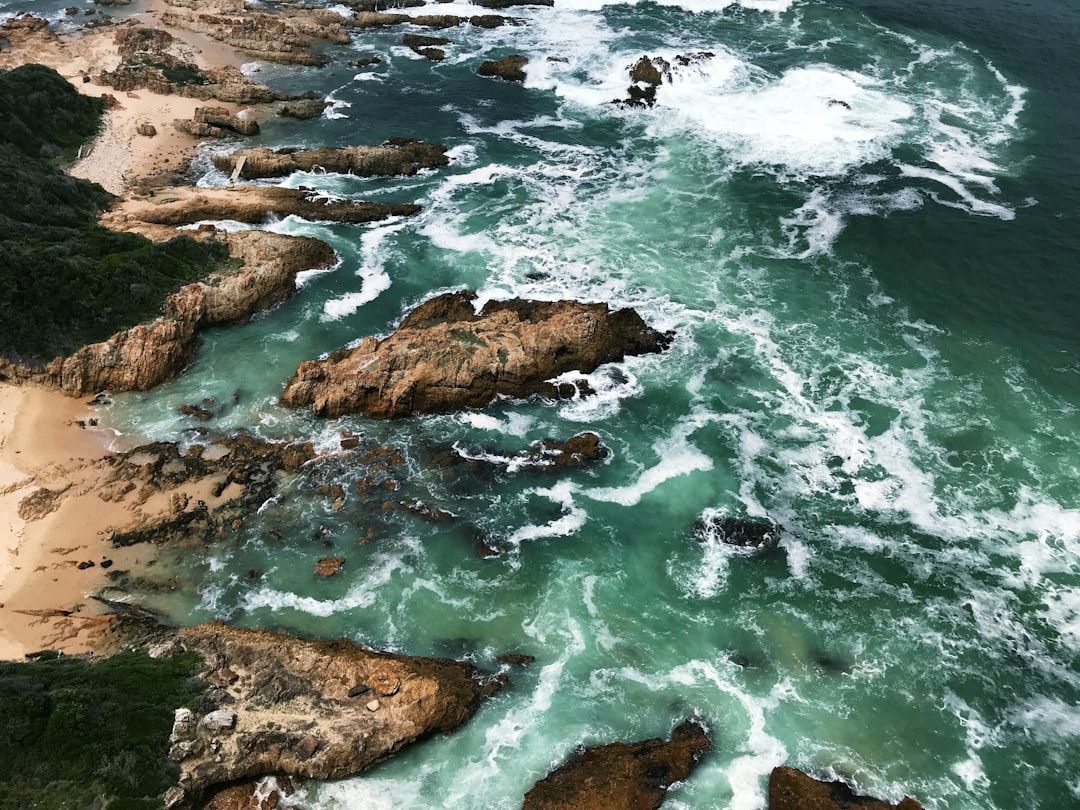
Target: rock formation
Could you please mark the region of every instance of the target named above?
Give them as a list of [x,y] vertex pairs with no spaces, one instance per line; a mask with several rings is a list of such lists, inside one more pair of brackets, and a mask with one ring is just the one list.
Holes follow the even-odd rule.
[[329,172],[350,173],[363,177],[413,175],[419,170],[449,165],[445,145],[404,138],[393,138],[379,146],[351,146],[340,148],[325,147],[307,150],[284,149],[274,150],[263,147],[212,156],[215,167],[227,174],[231,174],[240,161],[244,160],[240,178],[251,179],[287,176],[293,172],[321,170]]
[[449,44],[450,40],[443,37],[435,37],[412,34],[403,34],[402,44],[419,54],[432,61],[440,61],[445,58],[445,52],[440,46]]
[[236,186],[219,188],[172,187],[159,190],[150,195],[120,203],[101,220],[110,227],[122,230],[141,230],[140,223],[176,227],[206,220],[232,220],[254,224],[264,223],[271,217],[283,218],[292,215],[314,221],[325,221],[358,224],[383,220],[392,216],[409,216],[419,212],[421,206],[410,204],[390,205],[341,199],[333,200],[306,190],[277,187]]
[[896,805],[870,797],[855,794],[847,784],[840,781],[826,782],[817,780],[793,768],[782,766],[772,770],[769,782],[769,810],[923,810],[922,805],[908,796]]
[[520,55],[512,55],[493,61],[486,61],[481,64],[478,70],[480,76],[496,77],[507,81],[524,82],[526,75],[523,69],[528,62],[528,58]]
[[572,301],[540,302],[520,299],[488,302],[478,315],[473,308],[474,292],[447,293],[425,302],[408,315],[394,334],[381,341],[368,337],[357,348],[338,351],[325,360],[302,362],[282,393],[281,403],[292,408],[311,406],[317,415],[333,417],[357,411],[373,418],[387,419],[489,405],[498,395],[521,398],[536,394],[552,397],[579,394],[586,386],[569,382],[558,385],[551,380],[569,371],[591,372],[604,363],[620,361],[629,355],[662,351],[671,338],[652,329],[631,308],[611,312],[605,303],[588,304]]
[[630,67],[630,79],[632,83],[628,89],[628,99],[615,101],[624,106],[652,107],[655,103],[657,90],[664,82],[671,83],[673,75],[681,68],[686,68],[711,58],[715,55],[711,52],[700,52],[692,54],[675,56],[674,65],[661,57],[642,56],[637,63]]
[[113,70],[101,71],[94,76],[94,82],[124,92],[142,89],[161,95],[175,94],[186,97],[242,104],[262,103],[285,100],[284,94],[250,81],[237,67],[203,70],[178,54],[178,46],[172,35],[163,30],[143,27],[128,27],[117,32],[115,40],[121,61]]
[[166,12],[161,15],[161,21],[164,25],[200,33],[264,60],[283,64],[324,65],[330,61],[327,57],[312,52],[311,47],[319,41],[346,45],[350,40],[342,16],[330,11],[315,8],[284,11],[272,14],[243,10],[198,13],[193,15],[179,12]]
[[0,374],[15,380],[31,380],[56,387],[73,396],[104,390],[147,390],[173,377],[189,363],[197,347],[197,331],[210,326],[242,321],[288,297],[294,291],[296,274],[301,270],[328,266],[337,259],[331,248],[320,240],[255,231],[245,231],[227,235],[231,254],[243,262],[241,269],[186,286],[168,298],[163,307],[163,317],[122,331],[102,342],[85,346],[66,358],[58,358],[40,369],[25,368],[0,359]]
[[614,743],[599,747],[579,750],[573,757],[535,785],[525,796],[523,810],[652,810],[660,806],[670,785],[688,778],[702,756],[713,748],[712,743],[701,723],[687,719],[674,730],[670,742],[658,738],[630,744]]
[[554,7],[554,0],[476,0],[476,5],[486,8],[502,9],[514,6],[524,6],[529,5]]
[[283,104],[278,111],[279,116],[289,117],[299,119],[310,119],[320,117],[330,102],[320,97],[313,98],[303,98]]
[[714,539],[725,544],[741,548],[765,552],[776,548],[782,535],[782,527],[770,521],[751,520],[710,515],[702,518],[696,533],[698,538],[703,541]]
[[217,138],[235,135],[251,136],[259,133],[260,127],[255,120],[232,114],[226,108],[218,107],[197,107],[194,112],[194,118],[190,120],[183,119],[174,121],[174,127],[181,131],[196,137],[213,137]]
[[180,780],[166,796],[167,807],[191,807],[213,786],[275,774],[324,779],[352,775],[396,754],[404,746],[437,733],[449,734],[469,719],[487,697],[499,690],[500,682],[486,679],[469,663],[445,659],[421,658],[368,650],[347,640],[307,641],[263,630],[246,630],[214,623],[181,630],[169,652],[194,651],[205,660],[201,677],[214,687],[207,694],[214,708],[210,711],[177,710],[169,757],[181,767]]

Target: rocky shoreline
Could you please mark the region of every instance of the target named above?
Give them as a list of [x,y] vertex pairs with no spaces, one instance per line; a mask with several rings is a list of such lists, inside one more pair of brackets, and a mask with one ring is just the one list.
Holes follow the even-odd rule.
[[[167,758],[180,769],[179,781],[162,796],[168,808],[221,807],[223,788],[248,802],[256,789],[248,783],[261,777],[335,779],[362,772],[428,735],[453,733],[507,683],[465,661],[415,657],[363,648],[347,640],[317,641],[214,623],[178,630],[145,623],[136,611],[120,614],[103,647],[137,647],[156,659],[192,653],[202,661],[196,678],[204,697],[196,707],[176,707]],[[674,335],[654,330],[633,310],[576,301],[490,300],[477,312],[473,292],[453,292],[415,306],[393,333],[300,365],[281,393],[280,403],[328,418],[357,412],[375,420],[483,408],[503,397],[578,398],[592,393],[584,377],[606,363],[668,349]],[[360,2],[352,19],[316,8],[272,14],[251,11],[240,0],[171,0],[158,29],[125,27],[115,35],[116,63],[85,78],[122,93],[139,91],[240,105],[293,103],[296,117],[322,114],[323,99],[295,99],[246,79],[235,67],[204,68],[179,56],[176,31],[194,32],[258,58],[285,64],[324,65],[323,45],[348,43],[353,30],[409,24],[440,30],[466,24],[497,28],[506,17],[392,14]],[[75,397],[101,391],[148,390],[178,375],[195,355],[200,329],[244,321],[290,297],[299,271],[331,267],[338,258],[323,241],[254,230],[220,234],[206,227],[198,236],[224,241],[238,266],[182,288],[164,300],[161,316],[45,364],[30,366],[0,358],[0,380],[52,387]],[[19,502],[31,520],[56,510],[66,497],[91,497],[131,507],[139,516],[107,536],[116,549],[149,542],[202,543],[240,529],[246,518],[274,496],[282,478],[320,461],[310,444],[271,444],[236,435],[213,440],[225,453],[212,459],[204,445],[183,452],[173,444],[144,446],[94,462],[102,473],[76,491],[40,486]],[[582,748],[523,797],[523,808],[657,808],[715,746],[702,719],[690,719],[675,726],[669,738]],[[151,186],[151,192],[119,201],[101,219],[110,228],[167,240],[179,226],[226,219],[258,225],[271,216],[356,224],[416,215],[420,206],[330,199],[305,190],[248,186],[208,189]],[[447,165],[446,147],[401,137],[381,145],[303,150],[244,149],[213,157],[216,168],[245,180],[319,169],[368,176],[406,175]],[[777,767],[768,784],[770,810],[849,807],[918,810],[922,806],[907,797],[895,805],[856,795],[845,782],[821,782],[789,767]],[[582,433],[565,443],[544,442],[507,463],[524,467],[581,466],[610,454],[595,433]],[[252,134],[258,126],[232,109],[200,107],[176,129],[193,137]],[[626,105],[652,105],[657,89],[696,57],[675,64],[645,57],[633,67]],[[765,551],[775,548],[781,530],[772,524],[720,523],[707,528],[734,545]],[[42,25],[23,18],[4,24],[4,34],[16,48],[50,35]],[[481,74],[519,82],[525,79],[526,58],[514,55],[481,66]],[[409,45],[431,60],[440,59],[446,38],[418,38]],[[442,520],[447,513],[426,504],[403,505],[424,519]],[[509,0],[487,0],[479,5],[501,9],[517,4]],[[340,570],[344,558],[332,557],[327,577]],[[186,405],[194,419],[208,410]]]

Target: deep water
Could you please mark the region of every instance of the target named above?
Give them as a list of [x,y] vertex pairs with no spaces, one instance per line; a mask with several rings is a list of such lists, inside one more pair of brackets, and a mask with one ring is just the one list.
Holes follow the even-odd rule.
[[[450,167],[392,181],[310,173],[284,181],[354,198],[423,204],[421,216],[362,228],[279,221],[271,229],[326,238],[342,256],[339,268],[305,278],[295,298],[245,326],[209,332],[196,361],[177,381],[149,394],[121,396],[106,417],[130,440],[190,438],[176,405],[212,397],[224,407],[215,428],[308,438],[333,451],[343,430],[404,451],[394,499],[419,498],[457,516],[437,525],[358,497],[355,485],[370,469],[334,459],[294,483],[231,541],[176,564],[177,590],[140,596],[186,623],[212,618],[332,636],[416,654],[469,656],[493,671],[505,651],[537,657],[459,733],[414,748],[362,777],[309,787],[300,800],[313,808],[508,808],[576,746],[665,735],[686,715],[700,715],[711,728],[717,748],[664,805],[670,808],[764,808],[768,772],[779,763],[850,778],[860,791],[896,800],[907,792],[932,809],[997,810],[1080,807],[1080,440],[1079,277],[1080,8],[1063,0],[867,0],[626,3],[556,0],[555,8],[513,9],[527,24],[493,30],[449,29],[446,61],[431,64],[400,45],[401,30],[361,34],[324,69],[249,65],[257,78],[290,91],[319,89],[337,102],[318,122],[271,121],[257,140],[270,146],[375,143],[395,134],[441,141],[450,147]],[[596,371],[593,397],[573,402],[501,402],[484,411],[379,423],[353,417],[327,421],[281,409],[274,399],[298,362],[391,330],[409,308],[440,290],[479,289],[482,298],[569,297],[635,307],[653,326],[677,332],[671,350]],[[566,436],[595,430],[613,455],[595,468],[558,473],[448,465],[444,454],[511,457],[539,438]],[[615,107],[638,57],[710,52],[676,74],[650,110]],[[706,516],[766,518],[785,527],[777,552],[757,556],[725,545],[700,522]],[[531,58],[524,87],[477,77],[479,61],[514,52]],[[316,582],[312,564],[329,553],[347,558],[343,574]],[[340,482],[348,494],[340,511],[314,489]],[[477,537],[506,549],[490,560],[473,553]],[[370,69],[345,66],[362,54],[384,60]],[[224,183],[201,158],[201,184]],[[481,13],[455,2],[438,13]]]

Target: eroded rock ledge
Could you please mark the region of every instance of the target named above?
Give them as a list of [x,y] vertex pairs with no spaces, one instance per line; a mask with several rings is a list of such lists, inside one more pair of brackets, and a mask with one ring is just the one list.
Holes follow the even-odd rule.
[[84,346],[69,357],[58,358],[42,367],[29,368],[0,358],[0,376],[19,381],[31,381],[56,387],[73,396],[104,390],[121,391],[149,389],[175,376],[190,362],[197,347],[197,331],[211,326],[239,322],[287,298],[295,289],[296,274],[302,270],[329,266],[337,259],[332,249],[321,240],[248,230],[226,235],[231,255],[243,261],[241,269],[183,287],[165,301],[162,318],[119,332],[105,341]]
[[212,159],[216,168],[230,175],[243,160],[240,178],[251,179],[286,176],[298,171],[311,171],[319,169],[329,172],[350,173],[363,177],[413,175],[421,169],[440,167],[448,165],[445,145],[404,138],[392,138],[383,146],[352,146],[341,148],[326,147],[308,150],[258,148],[214,155]]
[[205,659],[200,676],[209,686],[210,711],[177,710],[169,757],[181,767],[180,782],[165,795],[167,808],[194,807],[213,786],[274,774],[322,779],[343,777],[360,772],[394,755],[404,746],[437,733],[449,734],[473,716],[485,698],[497,692],[502,682],[484,676],[469,663],[446,659],[414,657],[367,649],[347,640],[308,641],[270,631],[233,628],[216,622],[182,630],[175,639],[157,650],[156,655],[193,650]]
[[383,220],[393,216],[408,216],[420,212],[420,206],[413,204],[390,205],[344,199],[332,199],[308,190],[279,187],[236,186],[217,188],[172,187],[162,189],[144,197],[124,201],[102,219],[103,224],[117,230],[139,229],[138,223],[146,223],[175,227],[194,224],[204,220],[232,220],[253,224],[265,223],[271,216],[281,218],[292,215],[309,220],[359,224]]
[[566,762],[534,786],[525,796],[522,810],[653,810],[661,805],[670,784],[687,779],[703,755],[714,747],[705,729],[697,720],[686,720],[674,729],[670,742],[657,738],[631,744],[617,743],[580,750]]
[[584,382],[556,384],[551,379],[570,371],[589,373],[604,363],[622,361],[626,356],[663,351],[672,338],[649,327],[633,309],[611,311],[605,303],[587,304],[574,301],[541,302],[518,299],[488,302],[478,315],[472,308],[477,294],[468,291],[443,294],[422,304],[406,317],[395,333],[385,339],[365,338],[359,347],[338,351],[324,360],[302,362],[282,393],[281,404],[295,408],[310,406],[317,415],[331,417],[357,412],[382,420],[489,405],[499,395],[520,398],[536,394],[553,397],[588,392]]

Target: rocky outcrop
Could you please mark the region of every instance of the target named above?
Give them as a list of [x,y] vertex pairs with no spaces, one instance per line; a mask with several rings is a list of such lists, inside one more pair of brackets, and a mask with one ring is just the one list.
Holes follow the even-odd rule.
[[476,0],[476,5],[486,8],[498,9],[502,9],[515,6],[524,6],[528,5],[539,6],[554,6],[554,0]]
[[111,87],[115,90],[126,92],[142,89],[161,95],[173,94],[198,99],[210,99],[241,104],[264,103],[286,99],[285,95],[249,80],[235,67],[204,70],[176,54],[176,40],[165,30],[143,27],[130,27],[119,30],[114,39],[122,62],[114,69],[97,73],[94,77],[95,83]]
[[753,520],[719,516],[715,514],[707,514],[700,521],[695,533],[700,541],[715,541],[740,548],[762,552],[772,551],[777,547],[783,531],[781,525],[765,520]]
[[150,513],[133,525],[108,531],[108,540],[117,548],[143,543],[164,544],[205,544],[239,530],[249,516],[277,494],[283,475],[297,473],[317,456],[310,443],[269,442],[241,433],[214,439],[214,448],[222,454],[207,454],[205,445],[194,445],[185,453],[175,444],[162,442],[145,445],[107,457],[105,463],[112,468],[101,489],[108,497],[119,498],[135,488],[143,501],[155,496],[169,504],[169,509]]
[[118,333],[105,341],[85,346],[68,357],[54,360],[42,368],[28,368],[0,360],[0,373],[11,379],[33,381],[57,387],[73,396],[100,391],[147,390],[177,375],[191,360],[197,347],[197,331],[210,326],[242,321],[288,297],[294,291],[296,274],[301,270],[328,266],[337,259],[331,248],[319,240],[246,230],[226,236],[231,254],[243,263],[238,270],[209,278],[204,282],[186,285],[165,301],[162,317]]
[[658,738],[630,744],[614,743],[599,747],[580,750],[568,761],[535,785],[525,796],[523,810],[652,810],[660,806],[670,785],[688,778],[703,755],[714,747],[705,729],[698,721],[686,720],[674,729],[670,742]]
[[182,770],[178,785],[170,791],[173,807],[192,807],[214,786],[275,774],[324,779],[352,775],[390,757],[409,744],[437,733],[447,734],[460,727],[501,684],[485,678],[471,664],[447,659],[423,658],[374,651],[345,640],[307,641],[269,631],[240,629],[214,623],[181,630],[171,652],[192,651],[204,658],[203,680],[216,686],[207,693],[213,710],[196,713],[178,710],[171,740],[170,757]]
[[674,64],[661,57],[642,56],[639,61],[629,68],[631,84],[626,98],[615,102],[624,106],[651,107],[655,104],[657,90],[664,83],[671,83],[675,74],[681,69],[687,68],[713,57],[713,52],[700,52],[691,54],[675,56]]
[[478,315],[474,310],[475,292],[447,293],[425,302],[408,315],[394,334],[381,341],[368,337],[357,348],[338,351],[323,361],[304,361],[284,388],[280,402],[289,407],[311,407],[316,414],[331,417],[359,411],[373,418],[387,419],[489,405],[498,396],[514,397],[575,395],[587,389],[584,383],[556,383],[551,380],[569,371],[591,372],[604,363],[619,361],[630,355],[662,351],[671,338],[652,329],[631,308],[612,312],[605,303],[587,304],[574,301],[539,302],[520,299],[488,302]]
[[511,55],[498,60],[482,62],[478,70],[478,75],[483,76],[500,78],[507,81],[524,82],[526,75],[523,69],[528,62],[528,58],[520,55]]
[[422,169],[433,168],[449,165],[445,145],[404,138],[393,138],[379,146],[351,146],[340,148],[326,147],[308,150],[283,149],[273,150],[263,147],[213,156],[214,165],[219,170],[230,175],[242,159],[241,178],[254,179],[286,176],[298,171],[321,171],[352,174],[363,177],[413,175]]
[[260,127],[255,120],[232,114],[224,107],[197,107],[194,112],[194,116],[192,120],[181,119],[174,121],[173,125],[176,129],[196,137],[213,137],[217,138],[235,135],[251,136],[259,133]]
[[857,795],[846,783],[839,781],[826,782],[817,780],[793,768],[782,766],[772,770],[769,782],[769,810],[923,810],[922,805],[909,797],[904,797],[897,805],[870,797]]
[[433,37],[407,33],[403,35],[402,44],[419,54],[432,61],[440,61],[445,58],[445,51],[439,47],[450,43],[449,39],[442,37]]
[[330,102],[320,97],[314,98],[303,98],[283,104],[278,111],[279,116],[306,120],[320,117]]
[[308,220],[359,224],[383,220],[393,216],[410,216],[419,212],[421,206],[410,204],[392,205],[323,197],[312,191],[279,187],[236,186],[219,188],[176,187],[161,189],[148,196],[120,204],[102,221],[119,230],[137,229],[138,223],[176,227],[208,220],[232,220],[253,224],[265,223],[271,217],[297,216]]
[[264,60],[283,64],[324,65],[330,61],[326,56],[312,52],[311,47],[320,41],[346,45],[350,38],[341,15],[322,9],[306,9],[270,14],[246,10],[231,12],[189,14],[169,11],[161,14],[161,21],[164,25],[200,33]]

